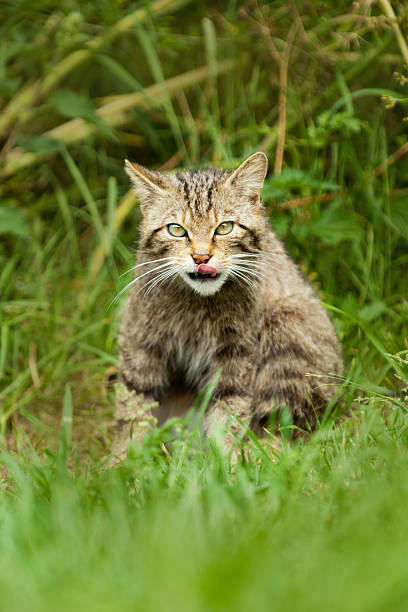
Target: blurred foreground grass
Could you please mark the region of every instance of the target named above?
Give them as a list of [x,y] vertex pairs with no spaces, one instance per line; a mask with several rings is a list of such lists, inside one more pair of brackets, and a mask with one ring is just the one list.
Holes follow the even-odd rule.
[[171,458],[160,451],[164,431],[155,432],[142,449],[134,449],[126,465],[103,473],[95,467],[68,472],[65,467],[66,451],[63,442],[56,456],[40,459],[26,450],[20,459],[2,455],[10,476],[0,496],[0,597],[2,610],[175,610],[179,611],[236,610],[375,610],[406,610],[408,566],[406,548],[408,534],[407,439],[407,414],[395,410],[384,418],[375,402],[370,402],[349,420],[335,426],[324,426],[308,442],[284,446],[275,464],[263,449],[253,448],[248,463],[238,464],[232,474],[225,458],[215,445],[203,452],[199,438],[185,436],[175,443]]
[[[227,3],[160,0],[151,3],[107,2],[21,2],[3,4],[0,43],[0,428],[9,449],[1,454],[5,478],[0,498],[0,606],[6,609],[63,609],[219,610],[275,609],[402,610],[406,608],[407,470],[407,352],[408,228],[407,87],[406,6],[397,2],[307,2]],[[100,472],[101,458],[108,453],[113,410],[112,381],[116,372],[116,330],[119,310],[111,301],[128,280],[121,274],[132,266],[140,214],[122,169],[124,156],[155,168],[211,164],[230,167],[260,147],[269,155],[271,170],[263,192],[271,223],[330,309],[344,348],[347,371],[341,400],[316,433],[293,446],[286,442],[280,457],[256,447],[248,461],[232,470],[215,445],[201,450],[201,440],[180,439],[170,455],[162,452],[166,431],[158,430],[118,471]],[[64,396],[66,412],[61,434],[60,420]],[[73,429],[67,426],[73,406]]]

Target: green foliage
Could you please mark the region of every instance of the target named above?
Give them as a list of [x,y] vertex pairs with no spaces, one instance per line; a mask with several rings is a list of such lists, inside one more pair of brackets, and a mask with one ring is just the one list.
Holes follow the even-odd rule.
[[60,89],[53,94],[50,98],[49,103],[62,115],[69,118],[81,118],[94,124],[107,136],[112,134],[109,128],[97,113],[97,108],[87,96],[78,94],[70,90]]
[[363,230],[358,222],[355,215],[349,213],[346,218],[344,208],[344,202],[340,200],[335,201],[323,211],[317,218],[306,225],[297,226],[293,230],[297,238],[303,240],[308,237],[316,242],[320,240],[325,244],[334,246],[343,241],[361,241],[363,234]]
[[6,202],[0,202],[0,234],[12,234],[18,237],[28,237],[28,231],[25,217],[21,210],[15,207],[11,206]]
[[[0,38],[0,431],[10,450],[1,452],[0,481],[0,607],[9,610],[250,610],[402,610],[406,608],[407,457],[408,207],[406,137],[407,76],[400,44],[379,3],[228,2],[223,4],[172,0],[130,3],[125,0],[63,3],[23,0],[3,6]],[[117,327],[121,304],[108,306],[128,281],[141,216],[122,167],[125,156],[152,167],[215,165],[228,168],[262,147],[274,166],[278,136],[282,66],[294,23],[297,27],[287,66],[285,142],[282,173],[268,175],[262,198],[273,225],[330,311],[344,347],[346,374],[340,398],[330,406],[319,429],[307,439],[293,443],[289,414],[283,414],[280,424],[284,447],[279,453],[252,438],[239,464],[233,468],[216,444],[201,439],[198,429],[178,420],[153,431],[143,446],[132,446],[127,462],[115,470],[102,470],[111,439]],[[393,2],[403,31],[403,5]]]
[[393,228],[408,242],[408,198],[403,199],[399,199],[394,201],[390,213],[389,220]]
[[274,175],[266,182],[263,194],[266,200],[270,198],[287,197],[292,193],[296,193],[304,195],[309,195],[326,191],[335,191],[339,189],[339,185],[325,180],[321,180],[315,176],[299,168],[284,168],[280,174]]
[[313,147],[320,148],[326,147],[331,138],[335,139],[336,135],[340,133],[345,136],[349,137],[354,133],[360,132],[362,128],[368,128],[368,123],[353,116],[347,111],[333,114],[332,111],[327,110],[317,117],[317,125],[309,126],[307,130],[307,138],[303,141]]
[[53,153],[60,152],[63,148],[63,144],[59,141],[55,139],[42,136],[30,136],[22,135],[18,138],[17,142],[25,151],[35,153],[42,155],[48,155]]

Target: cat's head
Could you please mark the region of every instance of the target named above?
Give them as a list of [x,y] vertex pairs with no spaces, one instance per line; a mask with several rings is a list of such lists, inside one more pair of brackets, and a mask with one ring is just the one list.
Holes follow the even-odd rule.
[[152,273],[159,283],[178,275],[195,291],[203,295],[211,295],[217,292],[227,279],[240,283],[251,285],[259,275],[258,267],[264,223],[261,201],[261,192],[267,169],[267,158],[263,152],[254,153],[234,171],[223,171],[216,169],[208,169],[167,174],[151,171],[126,159],[125,168],[133,183],[140,202],[143,219],[140,230],[140,249],[148,260],[154,260],[158,265]]

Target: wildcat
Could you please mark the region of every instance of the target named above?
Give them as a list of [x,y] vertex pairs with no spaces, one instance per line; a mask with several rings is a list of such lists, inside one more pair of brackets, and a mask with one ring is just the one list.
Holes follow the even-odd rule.
[[[221,367],[221,373],[211,403],[204,417],[204,428],[209,436],[233,415],[260,434],[269,416],[286,406],[290,409],[293,423],[300,428],[312,429],[336,388],[328,374],[342,374],[342,354],[333,326],[315,294],[272,230],[261,203],[261,192],[267,169],[267,158],[261,151],[251,156],[232,172],[213,168],[166,175],[127,161],[125,167],[139,198],[142,214],[136,272],[125,308],[120,335],[120,376],[122,391],[118,394],[113,455],[121,459],[125,456],[130,436],[139,438],[152,421],[153,414],[162,422],[170,415],[186,413],[198,391],[206,385]],[[226,449],[231,446],[233,436],[229,432],[225,440]],[[230,432],[237,433],[240,427],[235,419]]]

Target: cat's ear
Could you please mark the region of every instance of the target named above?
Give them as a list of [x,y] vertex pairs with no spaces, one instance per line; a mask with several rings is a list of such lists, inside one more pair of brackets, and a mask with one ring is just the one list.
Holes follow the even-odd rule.
[[163,196],[168,188],[169,187],[167,177],[159,172],[153,172],[142,166],[126,159],[125,162],[125,170],[132,182],[142,205],[151,203],[159,196]]
[[252,203],[260,203],[261,192],[267,171],[268,163],[266,155],[262,152],[256,152],[248,158],[235,170],[227,178],[225,185],[238,191],[241,197],[247,197]]

